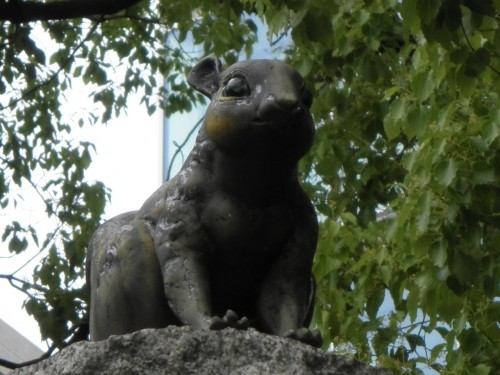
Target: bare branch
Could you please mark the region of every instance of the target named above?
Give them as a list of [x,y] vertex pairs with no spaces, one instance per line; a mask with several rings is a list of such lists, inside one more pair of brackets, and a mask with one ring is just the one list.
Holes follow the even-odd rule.
[[179,154],[181,154],[183,148],[187,143],[194,133],[198,128],[204,120],[204,115],[191,129],[187,135],[184,140],[180,145],[176,145],[176,150],[170,161],[170,164],[167,172],[167,176],[166,179],[169,180],[171,176],[172,168],[174,162]]

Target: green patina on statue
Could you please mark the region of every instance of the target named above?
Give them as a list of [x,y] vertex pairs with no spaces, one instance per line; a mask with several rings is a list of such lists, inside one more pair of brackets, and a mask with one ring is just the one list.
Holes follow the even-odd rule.
[[104,223],[92,237],[87,260],[87,278],[91,289],[90,322],[91,340],[97,340],[146,328],[159,328],[171,325],[188,325],[197,329],[245,328],[250,326],[267,333],[294,338],[313,345],[321,345],[320,332],[307,329],[311,318],[315,288],[311,269],[317,241],[318,224],[313,207],[297,181],[297,162],[311,147],[315,129],[309,110],[312,100],[299,73],[283,62],[268,60],[253,60],[237,63],[221,72],[219,59],[211,56],[199,62],[189,75],[188,83],[212,100],[194,148],[179,173],[171,180],[162,185],[138,210],[120,215]]

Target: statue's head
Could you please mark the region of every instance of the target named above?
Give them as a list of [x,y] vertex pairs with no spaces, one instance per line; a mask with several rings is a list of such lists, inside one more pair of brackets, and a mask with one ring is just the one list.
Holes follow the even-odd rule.
[[206,96],[210,98],[211,102],[207,110],[204,125],[207,136],[223,152],[232,154],[265,153],[278,151],[285,157],[296,161],[308,151],[312,144],[314,133],[314,124],[309,110],[312,103],[312,96],[305,87],[303,78],[297,71],[283,62],[271,60],[252,60],[239,62],[222,71],[219,59],[208,55],[193,68],[188,78],[189,84]]

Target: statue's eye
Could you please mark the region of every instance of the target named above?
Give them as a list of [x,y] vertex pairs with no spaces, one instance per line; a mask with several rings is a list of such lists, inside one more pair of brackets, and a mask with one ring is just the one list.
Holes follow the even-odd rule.
[[242,77],[233,77],[227,82],[223,92],[223,95],[227,97],[245,97],[250,95],[250,89],[246,80]]

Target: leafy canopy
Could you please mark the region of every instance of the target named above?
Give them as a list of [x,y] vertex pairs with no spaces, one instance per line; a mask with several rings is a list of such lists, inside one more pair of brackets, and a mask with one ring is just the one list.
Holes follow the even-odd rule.
[[[25,308],[39,321],[43,336],[62,348],[85,317],[87,293],[73,282],[83,276],[84,247],[103,210],[107,192],[101,184],[88,184],[84,173],[91,160],[90,145],[67,142],[74,127],[105,122],[125,109],[129,93],[144,90],[144,104],[152,114],[159,107],[170,113],[187,110],[201,98],[188,89],[183,78],[194,62],[179,44],[165,43],[169,34],[182,42],[189,34],[204,52],[222,56],[226,63],[233,63],[242,52],[249,56],[257,36],[251,16],[266,20],[270,39],[289,34],[294,44],[285,52],[289,61],[304,75],[315,96],[313,112],[318,128],[315,146],[301,164],[301,176],[321,219],[320,241],[314,267],[318,288],[314,322],[323,332],[326,347],[399,372],[435,371],[452,374],[495,374],[500,367],[500,253],[497,247],[500,236],[500,57],[500,0],[329,0],[178,1],[140,2],[119,12],[69,19],[23,22],[4,20],[0,29],[1,156],[0,195],[2,206],[14,205],[13,186],[34,185],[47,206],[47,215],[57,218],[55,228],[45,241],[33,242],[46,255],[29,283],[9,278],[29,295]],[[102,112],[71,120],[63,118],[59,104],[73,80],[80,80],[94,89],[94,100],[101,105]],[[17,221],[8,226],[3,237],[11,252],[24,252],[37,230]],[[59,46],[49,56],[37,44],[34,32],[42,32]],[[31,177],[39,170],[54,176],[40,187]],[[165,92],[156,79],[163,74],[172,90]],[[118,64],[126,67],[123,77],[111,73]]]

